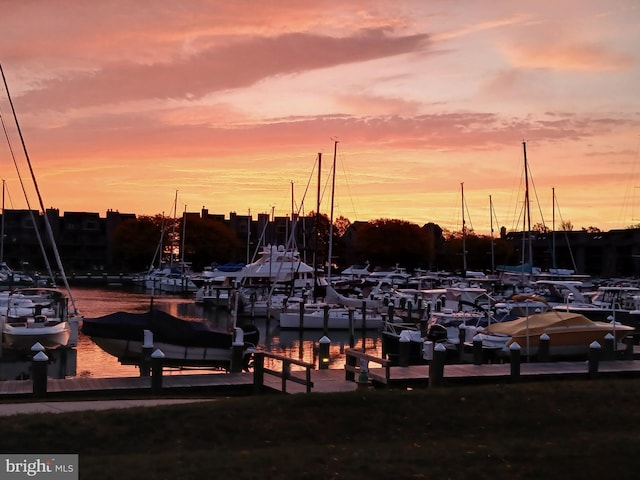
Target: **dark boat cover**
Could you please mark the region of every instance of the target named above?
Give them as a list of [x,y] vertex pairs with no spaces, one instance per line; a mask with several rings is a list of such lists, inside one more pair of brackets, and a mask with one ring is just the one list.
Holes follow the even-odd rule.
[[[214,348],[231,348],[233,339],[233,332],[222,329],[215,329],[201,322],[181,319],[163,311],[156,310],[143,313],[118,312],[100,317],[83,319],[82,332],[85,336],[142,341],[144,336],[144,330],[150,330],[153,334],[154,341],[186,346]],[[245,343],[258,344],[258,330],[252,326],[242,326],[245,333]]]

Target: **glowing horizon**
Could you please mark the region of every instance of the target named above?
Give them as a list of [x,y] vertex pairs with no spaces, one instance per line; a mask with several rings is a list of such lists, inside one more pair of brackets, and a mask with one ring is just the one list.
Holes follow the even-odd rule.
[[[0,27],[11,40],[0,45],[0,59],[46,208],[103,213],[112,210],[140,215],[169,214],[178,190],[178,211],[248,214],[290,215],[292,182],[296,209],[302,214],[316,209],[317,154],[322,151],[322,212],[329,214],[329,187],[334,138],[338,139],[334,218],[342,215],[354,222],[393,217],[422,225],[431,221],[453,232],[461,228],[460,183],[464,183],[467,226],[482,234],[490,231],[489,195],[493,204],[494,228],[521,229],[523,194],[523,140],[529,160],[532,224],[570,221],[576,229],[593,226],[606,231],[640,223],[637,197],[640,112],[634,99],[640,79],[640,60],[636,45],[640,30],[640,7],[632,2],[542,1],[532,6],[508,1],[459,2],[407,0],[306,3],[289,0],[270,5],[254,1],[220,2],[189,0],[180,2],[51,0],[16,4],[0,18]],[[6,208],[27,208],[6,140],[0,155],[9,195]],[[3,85],[0,112],[24,179],[28,175]],[[31,208],[38,203],[30,191]]]

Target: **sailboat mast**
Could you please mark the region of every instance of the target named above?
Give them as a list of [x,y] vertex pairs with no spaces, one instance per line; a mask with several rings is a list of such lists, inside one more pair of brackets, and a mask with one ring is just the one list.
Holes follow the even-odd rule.
[[464,198],[464,182],[461,182],[461,197],[462,219],[462,244],[463,266],[463,277],[466,277],[467,266],[466,251],[466,229],[465,214],[464,209],[465,211]]
[[317,186],[317,198],[314,224],[315,232],[313,254],[313,267],[314,289],[314,299],[316,294],[318,285],[317,264],[317,256],[319,240],[319,217],[321,198],[321,176],[322,154],[321,152],[318,152],[318,163]]
[[554,269],[557,268],[556,259],[556,253],[555,230],[555,187],[552,187],[552,264]]
[[490,211],[490,224],[491,246],[491,273],[494,274],[495,272],[495,261],[494,238],[493,215],[493,210],[492,197],[493,196],[489,195]]
[[185,251],[186,231],[186,224],[187,214],[186,209],[187,207],[185,203],[183,215],[181,242],[180,252],[181,270],[184,275],[185,271],[185,259],[184,255]]
[[529,189],[528,168],[528,164],[526,152],[526,142],[523,140],[524,165],[525,183],[525,200],[526,218],[527,226],[526,231],[527,235],[529,259],[529,263],[533,266],[533,258],[531,244],[531,234],[530,236],[531,229],[530,208]]
[[336,168],[337,146],[338,142],[336,139],[334,142],[334,150],[332,174],[331,204],[330,211],[329,237],[328,254],[328,261],[327,280],[330,281],[331,275],[332,256],[333,238],[333,226],[334,204],[335,188]]
[[250,261],[250,257],[251,229],[251,209],[249,208],[248,210],[247,225],[246,254],[246,261],[247,265]]
[[174,255],[176,230],[177,208],[177,204],[178,190],[176,190],[174,201],[174,223],[173,221],[171,240],[170,249],[169,268],[172,269],[173,267],[173,259]]
[[43,213],[43,217],[45,225],[52,247],[56,262],[70,299],[74,310],[74,314],[78,313],[76,305],[62,264],[52,230],[44,204],[30,159],[14,107],[2,66],[0,64],[0,74],[1,74],[14,120],[24,153],[38,199],[40,207]]

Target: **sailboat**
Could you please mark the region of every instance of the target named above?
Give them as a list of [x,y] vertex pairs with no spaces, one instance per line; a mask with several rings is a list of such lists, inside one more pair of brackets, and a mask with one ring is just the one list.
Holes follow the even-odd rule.
[[[159,242],[151,266],[147,272],[139,277],[136,281],[137,284],[152,292],[171,293],[186,293],[195,292],[199,289],[192,279],[193,271],[192,273],[190,267],[184,260],[184,243],[180,248],[181,258],[179,262],[174,262],[174,245],[170,244],[170,249],[168,263],[163,259],[164,245],[164,238],[165,228],[163,220]],[[176,189],[173,209],[174,213],[173,231],[170,237],[172,239],[176,237],[175,227],[177,218],[177,198],[178,192]],[[184,242],[186,222],[186,212],[183,216],[183,224],[182,241]],[[153,266],[157,257],[159,261],[157,267]]]
[[530,212],[529,189],[529,171],[526,147],[526,142],[522,141],[523,153],[525,186],[524,207],[522,238],[522,257],[521,264],[516,266],[502,265],[497,265],[496,270],[501,273],[502,280],[506,282],[511,277],[515,282],[517,278],[522,286],[529,281],[533,275],[540,273],[540,269],[533,266],[533,255],[531,241],[531,223]]
[[[14,290],[7,297],[6,304],[0,307],[1,347],[16,350],[28,350],[38,343],[46,349],[56,349],[60,347],[73,346],[77,344],[78,323],[81,318],[76,308],[58,251],[48,216],[44,214],[43,220],[61,277],[65,285],[65,289],[51,288],[31,288]],[[8,88],[3,69],[0,64],[0,71],[17,130],[41,210],[46,213],[46,211],[32,167],[31,162]],[[37,226],[34,226],[51,279],[55,278],[50,267]],[[19,177],[20,172],[16,164]],[[72,309],[68,308],[71,302]]]

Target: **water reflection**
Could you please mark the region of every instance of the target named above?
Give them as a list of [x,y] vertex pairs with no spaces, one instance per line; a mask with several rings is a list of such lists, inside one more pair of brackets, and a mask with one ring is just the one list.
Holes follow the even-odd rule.
[[[77,307],[83,316],[89,318],[102,316],[119,311],[140,312],[153,308],[163,310],[173,315],[197,321],[204,321],[218,327],[232,327],[233,319],[226,311],[213,308],[205,308],[195,303],[192,298],[156,295],[152,298],[148,293],[118,289],[74,288],[72,292]],[[263,318],[247,319],[239,318],[238,322],[254,323],[260,332],[260,347],[267,351],[283,355],[317,365],[318,361],[317,343],[324,335],[321,330],[309,331],[280,331],[276,321]],[[138,367],[129,365],[121,365],[116,358],[103,351],[88,338],[80,334],[77,350],[77,375],[101,378],[139,375]],[[330,368],[343,369],[345,360],[344,350],[350,346],[350,337],[348,331],[331,331],[326,334],[331,341],[329,350],[330,360]],[[382,350],[380,333],[373,331],[362,332],[356,331],[353,340],[354,346],[358,348],[364,347],[373,355],[380,356]],[[170,370],[167,374],[184,373]]]

